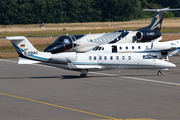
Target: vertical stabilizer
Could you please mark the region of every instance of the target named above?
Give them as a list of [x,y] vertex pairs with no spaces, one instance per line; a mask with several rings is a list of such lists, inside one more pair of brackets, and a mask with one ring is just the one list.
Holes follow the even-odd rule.
[[16,50],[19,55],[20,56],[24,56],[32,54],[36,52],[37,53],[38,52],[36,48],[34,48],[34,46],[25,38],[27,37],[21,36],[18,36],[14,37],[6,37],[6,40],[10,40],[13,45],[14,46]]
[[174,9],[165,8],[161,9],[146,9],[142,10],[145,11],[156,12],[152,20],[150,25],[146,27],[139,29],[138,28],[139,31],[148,30],[153,30],[160,31],[161,29],[163,18],[164,14],[169,11],[173,11],[180,10],[180,9]]
[[14,46],[16,50],[19,55],[19,64],[30,64],[37,63],[37,61],[49,61],[51,58],[51,53],[49,52],[40,52],[25,38],[27,37],[21,36],[18,36],[14,37],[6,37],[6,40],[10,40],[13,45]]

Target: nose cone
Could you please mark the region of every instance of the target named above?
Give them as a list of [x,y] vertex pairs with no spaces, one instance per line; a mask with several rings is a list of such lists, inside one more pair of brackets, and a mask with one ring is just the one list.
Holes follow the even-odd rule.
[[58,53],[66,51],[66,48],[64,43],[53,43],[49,45],[44,51],[45,52]]
[[176,65],[172,63],[166,61],[158,60],[160,61],[156,61],[156,65],[161,68],[172,68],[176,67]]
[[175,64],[171,63],[166,63],[166,66],[169,68],[175,68],[177,66]]

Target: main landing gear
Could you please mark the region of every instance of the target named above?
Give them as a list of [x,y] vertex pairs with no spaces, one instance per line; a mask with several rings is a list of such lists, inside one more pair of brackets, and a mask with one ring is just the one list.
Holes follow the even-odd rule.
[[88,70],[84,69],[82,70],[81,71],[80,77],[81,76],[82,77],[86,77],[86,76],[88,72]]
[[160,72],[159,70],[157,73],[158,76],[161,76],[162,74],[161,70]]

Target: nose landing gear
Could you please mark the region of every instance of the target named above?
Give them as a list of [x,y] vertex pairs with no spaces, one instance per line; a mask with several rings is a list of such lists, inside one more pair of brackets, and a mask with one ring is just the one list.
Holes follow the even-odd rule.
[[161,76],[162,74],[161,70],[160,72],[159,70],[157,73],[158,76]]

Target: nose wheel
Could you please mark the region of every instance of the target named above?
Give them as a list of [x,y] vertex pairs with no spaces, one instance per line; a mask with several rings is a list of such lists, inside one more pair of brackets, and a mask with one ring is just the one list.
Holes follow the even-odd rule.
[[88,70],[83,70],[85,69],[81,70],[81,72],[80,76],[82,77],[86,77],[86,76],[88,72]]
[[159,70],[157,73],[158,76],[161,76],[162,74],[161,70],[160,72]]

